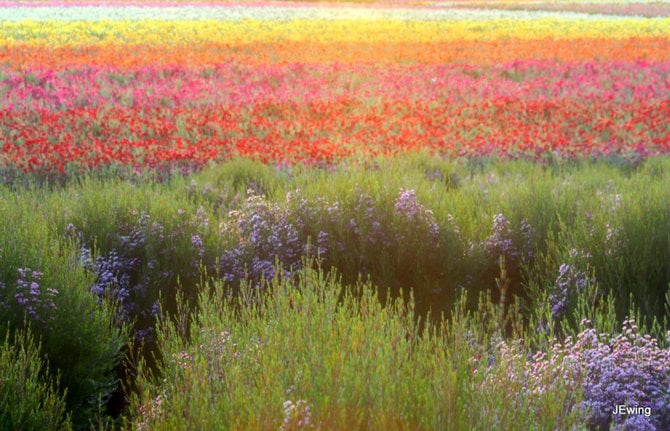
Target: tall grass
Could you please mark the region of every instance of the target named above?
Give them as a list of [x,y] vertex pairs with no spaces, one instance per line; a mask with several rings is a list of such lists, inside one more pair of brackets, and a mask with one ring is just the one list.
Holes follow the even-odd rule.
[[217,281],[203,293],[188,336],[180,331],[180,325],[167,322],[157,332],[164,360],[160,369],[161,379],[155,380],[145,373],[140,379],[143,391],[134,401],[134,410],[143,412],[131,427],[142,429],[380,429],[550,429],[558,422],[568,429],[584,420],[577,411],[565,408],[575,394],[567,387],[557,387],[541,396],[524,398],[509,396],[522,389],[507,377],[508,367],[522,367],[522,358],[500,360],[495,357],[494,339],[486,339],[490,323],[461,309],[449,321],[418,321],[411,296],[389,301],[383,307],[374,288],[369,283],[346,288],[331,275],[306,268],[295,282],[275,278],[261,291],[246,287],[238,297],[226,296],[226,287]]
[[44,365],[40,359],[40,346],[36,344],[30,333],[18,332],[12,338],[6,331],[4,341],[0,348],[0,374],[2,378],[0,385],[0,429],[6,430],[47,431],[67,431],[72,429],[72,423],[66,412],[66,407],[64,399],[53,387],[47,370],[43,370]]
[[91,416],[103,412],[100,407],[116,388],[118,382],[114,370],[121,360],[122,350],[126,344],[125,330],[116,324],[114,304],[98,303],[90,291],[92,279],[77,262],[78,251],[72,242],[63,237],[49,221],[49,209],[35,200],[39,193],[27,198],[23,195],[12,195],[3,190],[0,194],[0,292],[0,332],[29,329],[40,344],[39,354],[53,374],[58,374],[67,405],[75,426],[85,426]]

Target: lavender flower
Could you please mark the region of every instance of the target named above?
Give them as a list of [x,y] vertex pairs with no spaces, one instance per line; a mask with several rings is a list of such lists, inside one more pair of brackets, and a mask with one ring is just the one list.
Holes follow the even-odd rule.
[[425,171],[425,175],[427,179],[435,181],[442,181],[444,178],[444,176],[440,169],[434,169],[432,170],[428,169]]
[[525,242],[524,246],[525,250],[524,257],[529,259],[533,257],[534,253],[533,248],[533,239],[534,229],[524,217],[520,224],[520,230],[522,235]]
[[318,253],[319,256],[323,256],[326,254],[327,250],[327,245],[329,241],[329,237],[328,233],[324,231],[320,231],[317,237],[317,241]]
[[423,207],[418,202],[414,190],[401,189],[399,195],[394,204],[395,214],[398,216],[402,216],[410,220],[418,217],[423,211]]
[[614,424],[610,429],[610,431],[658,431],[659,429],[654,425],[654,421],[649,417],[642,415],[627,416],[622,422]]
[[161,263],[171,259],[173,254],[183,250],[182,245],[189,241],[193,249],[192,265],[179,273],[183,280],[197,276],[200,262],[206,260],[206,250],[197,229],[206,224],[206,216],[202,210],[190,219],[181,211],[178,224],[167,235],[163,224],[153,220],[148,213],[132,211],[137,218],[135,223],[120,227],[123,233],[117,237],[117,246],[106,253],[101,253],[93,261],[90,248],[82,247],[79,261],[82,266],[98,276],[90,289],[98,298],[99,303],[106,299],[118,304],[117,320],[122,323],[133,321],[136,332],[136,338],[145,340],[150,338],[152,326],[158,316],[156,305],[156,294],[152,288],[157,284],[170,286],[174,272],[166,269]]
[[587,286],[595,284],[595,278],[588,276],[586,272],[577,268],[575,264],[568,264],[564,263],[560,265],[556,279],[550,295],[549,300],[551,307],[552,319],[557,320],[563,317],[574,299],[578,293],[584,290]]
[[298,429],[312,427],[311,420],[311,406],[304,400],[298,400],[295,404],[292,400],[287,400],[283,403],[284,415],[284,419],[281,430],[294,429]]
[[41,289],[40,284],[42,273],[38,271],[34,271],[29,268],[18,268],[19,277],[16,282],[16,288],[15,299],[17,303],[26,313],[31,320],[42,324],[46,324],[50,320],[54,319],[53,313],[56,309],[55,299],[58,294],[58,290],[51,288]]
[[161,319],[162,317],[162,312],[160,303],[157,299],[153,304],[151,308],[151,316],[156,317],[154,318]]
[[633,320],[624,321],[622,334],[609,338],[596,335],[594,329],[588,329],[582,333],[575,344],[577,357],[581,365],[585,368],[583,385],[585,392],[584,408],[591,410],[590,425],[604,428],[610,424],[623,425],[632,417],[611,416],[615,406],[620,405],[643,407],[650,407],[653,414],[649,418],[648,424],[644,424],[637,419],[627,425],[639,424],[640,428],[625,428],[629,429],[649,429],[646,425],[652,425],[656,429],[670,429],[670,350],[659,348],[656,340],[647,335],[642,336]]
[[[221,225],[221,234],[236,241],[220,257],[220,269],[226,282],[237,282],[246,279],[259,286],[263,280],[269,280],[275,276],[275,266],[279,263],[282,268],[281,274],[290,274],[301,267],[303,255],[309,254],[303,223],[298,217],[292,217],[290,210],[267,201],[262,197],[251,193],[240,209],[229,213],[229,221]],[[320,252],[326,252],[327,233],[323,232],[317,240]],[[290,195],[286,197],[290,201],[294,198]]]
[[191,243],[196,253],[197,259],[195,256],[192,260],[192,266],[197,268],[199,264],[199,260],[203,259],[205,255],[205,247],[203,242],[201,238],[198,234],[192,234],[191,239]]
[[[394,212],[395,216],[405,221],[410,223],[410,227],[415,231],[417,230],[426,232],[431,241],[435,246],[439,238],[439,226],[435,220],[434,214],[431,210],[427,209],[418,201],[414,190],[409,189],[400,189],[399,194],[394,203]],[[409,238],[398,238],[403,241]]]
[[82,268],[89,270],[93,270],[94,264],[91,254],[91,250],[90,249],[86,247],[82,247],[80,251],[79,258],[79,263]]
[[512,238],[511,224],[502,213],[493,215],[493,227],[491,235],[485,240],[483,244],[487,252],[492,256],[498,257],[505,256],[508,262],[511,261],[515,261],[519,254]]
[[[663,430],[670,429],[670,349],[660,349],[657,341],[648,335],[641,335],[634,321],[624,321],[622,333],[617,335],[597,334],[588,321],[582,321],[584,329],[573,341],[570,337],[563,343],[554,345],[549,353],[537,352],[521,367],[509,367],[506,378],[519,383],[525,395],[545,393],[559,386],[583,393],[583,401],[570,407],[583,411],[590,429]],[[503,342],[499,347],[501,360],[513,363],[520,358],[521,342],[516,347]],[[612,414],[618,406],[625,406],[649,413],[634,415],[620,415]],[[498,377],[492,376],[486,381],[490,383]]]

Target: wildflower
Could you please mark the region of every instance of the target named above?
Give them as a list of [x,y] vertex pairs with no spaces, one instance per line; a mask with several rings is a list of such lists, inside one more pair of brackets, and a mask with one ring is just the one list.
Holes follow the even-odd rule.
[[[303,256],[309,253],[307,239],[300,221],[296,221],[289,210],[266,200],[262,197],[251,193],[240,209],[229,213],[229,221],[221,225],[221,235],[237,240],[235,244],[224,252],[219,259],[221,272],[226,282],[238,282],[247,278],[253,283],[259,284],[263,280],[268,280],[275,276],[275,266],[278,261],[282,268],[281,274],[290,274],[301,267]],[[327,233],[322,232],[317,239],[319,251],[326,253]]]
[[42,324],[46,324],[48,320],[54,320],[53,313],[56,309],[55,299],[58,294],[58,290],[52,288],[42,289],[40,284],[42,273],[38,271],[34,271],[29,268],[18,268],[19,277],[16,283],[16,288],[15,299],[17,303],[26,313],[31,320]]
[[[632,429],[636,430],[659,429],[670,429],[670,350],[660,348],[657,341],[651,337],[641,335],[634,321],[624,321],[622,333],[613,335],[599,334],[591,327],[588,320],[581,322],[583,329],[573,341],[569,336],[563,343],[554,345],[549,353],[537,352],[520,368],[510,368],[506,377],[518,383],[528,393],[544,393],[560,385],[570,390],[582,392],[584,398],[578,405],[572,406],[586,414],[587,424],[592,429]],[[620,405],[646,409],[653,414],[641,416],[612,415],[613,410]],[[512,363],[518,348],[503,342],[499,347],[501,359]]]
[[571,300],[579,291],[583,291],[588,285],[593,285],[595,281],[594,277],[589,277],[585,272],[578,269],[573,265],[564,263],[560,265],[553,289],[549,297],[549,301],[551,305],[552,319],[557,320],[564,316],[571,302]]
[[512,260],[518,257],[519,253],[512,239],[511,224],[502,213],[493,215],[493,227],[491,235],[484,241],[484,247],[490,255],[498,257],[503,256]]
[[[396,217],[411,223],[411,229],[415,231],[423,229],[427,234],[429,239],[434,242],[439,239],[439,226],[435,220],[432,210],[427,209],[418,201],[414,190],[400,189],[399,194],[394,203],[394,212]],[[407,238],[400,238],[401,242]]]
[[534,229],[524,217],[520,224],[520,230],[524,239],[525,243],[524,245],[526,250],[525,255],[526,258],[532,258],[534,254],[533,249],[533,239]]
[[289,400],[284,401],[283,405],[284,413],[284,419],[281,430],[312,427],[311,420],[311,407],[306,401],[301,399],[294,403],[293,401]]

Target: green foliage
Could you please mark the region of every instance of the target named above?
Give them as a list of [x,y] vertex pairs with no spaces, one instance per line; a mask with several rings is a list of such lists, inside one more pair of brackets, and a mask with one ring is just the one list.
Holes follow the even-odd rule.
[[48,371],[40,359],[40,346],[36,344],[29,332],[20,331],[15,333],[10,342],[10,336],[7,330],[4,337],[4,341],[0,348],[0,395],[0,430],[50,431],[67,431],[72,429],[72,425],[66,411],[64,398],[54,388]]
[[[138,312],[128,324],[142,330],[155,325],[152,304],[160,297],[165,317],[178,316],[177,295],[192,309],[203,294],[201,278],[218,278],[217,290],[227,275],[221,257],[245,257],[236,269],[252,270],[262,248],[266,265],[290,239],[292,250],[316,250],[323,267],[342,278],[342,286],[327,275],[304,274],[297,285],[290,284],[292,274],[271,284],[268,295],[237,298],[208,297],[193,327],[205,329],[184,340],[166,323],[157,343],[166,353],[163,368],[173,395],[161,398],[175,413],[165,427],[196,423],[214,407],[221,409],[211,425],[250,427],[281,427],[286,400],[290,424],[309,404],[311,414],[326,426],[462,429],[479,426],[469,409],[491,412],[488,428],[510,427],[515,420],[524,427],[543,429],[536,404],[506,404],[503,396],[515,383],[489,377],[487,397],[480,397],[484,378],[473,373],[471,359],[495,363],[497,342],[511,336],[527,339],[527,348],[547,349],[555,340],[578,333],[581,320],[588,317],[599,332],[616,333],[625,317],[633,318],[644,331],[665,339],[669,319],[670,253],[670,159],[659,157],[632,164],[620,159],[575,162],[553,159],[543,163],[494,159],[446,160],[420,154],[352,162],[324,168],[306,166],[274,167],[242,159],[210,167],[187,178],[168,175],[163,182],[137,176],[132,180],[87,177],[49,188],[30,183],[0,188],[0,323],[19,329],[32,318],[17,296],[33,279],[21,280],[20,268],[40,272],[38,297],[46,319],[30,323],[49,368],[60,375],[60,386],[75,426],[82,427],[97,415],[103,423],[102,406],[118,383],[113,371],[119,364],[125,333],[115,315],[119,309],[93,295],[90,288],[101,280],[93,263],[84,270],[81,260],[83,248],[91,252],[92,262],[118,254],[127,267],[128,286],[146,286],[148,294],[136,303]],[[170,355],[184,352],[203,376],[213,364],[193,346],[216,346],[224,329],[242,350],[228,351],[232,365],[218,387],[205,387],[200,375],[185,375]],[[161,390],[148,378],[143,379],[145,413]],[[261,244],[250,220],[263,207],[276,216],[260,219]],[[447,323],[415,323],[429,314],[458,316]],[[258,211],[244,211],[249,188],[256,196]],[[177,397],[185,388],[197,395],[193,402]],[[565,388],[552,392],[563,401],[573,396]],[[118,279],[105,286],[107,296],[122,283]],[[413,292],[412,307],[406,308],[400,299]],[[201,407],[184,420],[186,405],[195,405]],[[522,367],[522,360],[505,358],[511,368]],[[262,364],[247,350],[262,351]],[[362,279],[370,284],[347,290]],[[53,313],[47,305],[55,289]],[[142,239],[128,246],[132,234]],[[379,289],[379,299],[373,295],[371,285]],[[295,310],[310,310],[311,318]],[[339,391],[320,394],[331,386]]]
[[[549,265],[539,265],[556,240],[564,255],[574,249],[592,254],[590,266],[601,289],[616,299],[618,320],[628,313],[631,298],[651,320],[665,317],[661,299],[670,280],[670,238],[669,189],[663,185],[670,179],[669,160],[653,157],[631,168],[610,162],[583,162],[555,161],[549,165],[520,161],[500,161],[493,159],[473,159],[460,163],[420,154],[405,157],[352,162],[324,170],[302,166],[281,169],[242,159],[211,167],[186,179],[174,178],[168,183],[105,181],[83,179],[60,190],[22,190],[23,203],[41,208],[47,224],[62,236],[71,223],[81,235],[78,245],[87,245],[98,256],[120,248],[120,240],[145,212],[168,233],[179,229],[184,212],[188,218],[199,212],[210,218],[207,228],[194,228],[180,238],[179,246],[168,253],[160,239],[149,234],[142,256],[145,264],[153,258],[159,260],[151,271],[159,273],[169,269],[180,276],[183,287],[195,297],[198,277],[187,275],[193,259],[201,258],[189,243],[189,234],[198,234],[205,246],[204,262],[212,274],[216,272],[214,262],[229,245],[238,241],[221,233],[219,225],[229,220],[228,212],[243,206],[248,188],[290,211],[290,221],[302,225],[301,234],[316,243],[321,231],[330,238],[324,260],[327,267],[336,267],[348,283],[367,276],[374,284],[393,289],[414,288],[420,310],[448,311],[461,287],[467,287],[471,301],[494,284],[498,269],[498,256],[486,249],[486,241],[494,233],[494,216],[501,213],[509,223],[508,235],[519,255],[506,257],[511,294],[523,296],[530,281],[546,286],[554,282],[560,262],[555,252]],[[432,213],[440,232],[436,243],[431,243],[420,231],[423,225],[397,215],[394,208],[402,190],[412,190],[419,205]],[[160,280],[160,289],[176,287],[176,276],[169,281]],[[527,236],[522,229],[525,222],[531,229]],[[295,199],[285,199],[289,192]],[[522,271],[522,266],[536,272]]]
[[[455,313],[449,323],[417,319],[411,296],[381,303],[375,289],[367,283],[345,288],[332,276],[316,270],[305,269],[296,282],[275,279],[262,291],[246,288],[238,298],[228,296],[224,285],[215,281],[203,294],[188,337],[181,329],[184,325],[166,322],[159,330],[159,343],[164,356],[159,379],[146,372],[140,378],[141,393],[133,400],[133,410],[140,414],[128,425],[135,429],[293,429],[313,427],[317,429],[513,429],[549,429],[554,423],[577,424],[579,416],[563,409],[570,394],[566,387],[530,399],[510,397],[510,391],[518,389],[506,374],[509,362],[489,365],[489,353],[494,354],[494,339],[486,339],[490,324],[485,317],[461,312]],[[483,302],[481,308],[494,308],[494,304]],[[514,358],[515,364],[521,366],[521,358]],[[490,380],[494,386],[483,389]]]
[[[122,349],[126,344],[124,331],[115,325],[115,309],[109,304],[99,305],[90,291],[91,279],[77,263],[78,253],[71,242],[59,238],[52,224],[44,222],[49,219],[45,207],[28,198],[2,193],[0,197],[0,250],[0,280],[3,288],[0,294],[0,329],[25,328],[26,322],[30,324],[32,332],[41,341],[40,356],[45,358],[49,368],[59,376],[67,407],[76,426],[86,425],[90,415],[99,410],[98,400],[108,398],[119,383],[113,371],[120,362]],[[30,303],[22,305],[17,295],[24,285],[36,290],[31,300],[39,313],[32,315],[29,311]],[[30,274],[30,278],[23,276],[21,272]]]

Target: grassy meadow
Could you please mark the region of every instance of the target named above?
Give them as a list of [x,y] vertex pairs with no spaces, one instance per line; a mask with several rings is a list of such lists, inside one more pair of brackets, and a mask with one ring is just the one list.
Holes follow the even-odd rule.
[[[297,165],[286,169],[240,158],[189,176],[177,175],[161,183],[151,179],[84,178],[65,185],[23,184],[3,187],[0,197],[2,216],[3,319],[8,330],[3,367],[16,367],[15,355],[25,355],[31,381],[40,391],[11,402],[24,406],[8,424],[29,424],[31,403],[44,411],[43,423],[83,425],[93,420],[100,425],[148,429],[250,429],[315,427],[325,429],[452,429],[586,427],[609,422],[609,405],[632,399],[661,410],[650,418],[664,424],[663,402],[667,399],[670,231],[670,171],[666,157],[636,163],[619,160],[540,163],[491,159],[445,160],[421,154],[319,168]],[[660,392],[589,390],[589,379],[614,384],[657,384]],[[124,411],[114,422],[109,414],[112,407]],[[632,375],[615,373],[607,367],[623,367]]]

